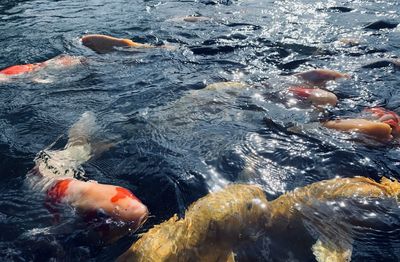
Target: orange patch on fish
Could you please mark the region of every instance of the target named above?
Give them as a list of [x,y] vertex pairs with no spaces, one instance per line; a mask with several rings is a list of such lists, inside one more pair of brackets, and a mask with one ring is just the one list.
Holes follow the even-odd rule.
[[128,190],[124,188],[120,187],[116,187],[116,188],[117,193],[109,200],[114,203],[122,199],[127,197],[132,199],[137,200],[139,201],[137,197],[132,193]]
[[31,72],[36,68],[37,68],[38,64],[27,64],[25,65],[17,65],[6,68],[0,71],[0,74],[10,75],[14,75]]
[[49,199],[50,200],[56,202],[60,202],[60,201],[66,194],[66,192],[72,179],[66,179],[58,181],[47,191],[47,195]]

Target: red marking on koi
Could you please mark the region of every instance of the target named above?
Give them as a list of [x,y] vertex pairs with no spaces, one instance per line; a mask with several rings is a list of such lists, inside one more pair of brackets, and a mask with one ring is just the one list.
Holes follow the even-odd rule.
[[15,75],[30,72],[34,70],[38,65],[39,64],[27,64],[25,65],[15,65],[4,69],[0,71],[1,74],[10,75]]
[[389,125],[393,128],[398,128],[398,127],[400,123],[400,118],[395,112],[387,110],[383,108],[379,107],[376,107],[372,108],[366,109],[367,112],[370,112],[379,118],[384,118],[388,120],[379,119],[380,121]]
[[58,181],[47,191],[47,196],[50,201],[55,202],[60,202],[63,197],[65,197],[66,193],[67,190],[72,179],[66,179]]
[[116,195],[113,196],[110,200],[112,203],[117,202],[117,201],[126,197],[136,200],[138,200],[138,199],[133,193],[126,189],[121,187],[116,187],[116,191],[117,191]]
[[299,86],[300,87],[290,87],[288,90],[294,94],[301,97],[308,98],[315,89],[311,88],[307,88]]

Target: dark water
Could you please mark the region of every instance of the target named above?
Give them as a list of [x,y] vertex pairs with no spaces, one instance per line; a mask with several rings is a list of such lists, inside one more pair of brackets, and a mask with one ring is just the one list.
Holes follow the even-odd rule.
[[[293,188],[336,176],[349,177],[360,175],[378,179],[383,175],[400,179],[400,148],[396,142],[383,145],[372,141],[357,142],[351,136],[326,130],[312,123],[322,117],[351,116],[361,112],[364,107],[381,106],[400,113],[400,77],[398,69],[390,65],[361,67],[380,58],[398,58],[400,49],[400,27],[389,26],[400,22],[400,3],[396,1],[311,1],[306,0],[270,1],[201,0],[197,1],[132,1],[124,0],[54,1],[48,0],[26,1],[0,0],[0,69],[15,64],[39,62],[63,53],[88,57],[87,64],[74,69],[44,75],[54,81],[49,84],[20,81],[0,85],[0,256],[2,261],[110,261],[127,249],[138,236],[134,233],[112,244],[106,244],[93,240],[71,211],[67,210],[62,223],[53,224],[52,216],[43,204],[43,198],[28,189],[24,183],[26,174],[32,167],[36,153],[56,140],[85,111],[94,111],[102,131],[97,135],[105,140],[119,141],[117,145],[84,166],[89,179],[129,187],[148,207],[152,215],[141,232],[176,213],[182,214],[188,205],[211,190],[231,181],[259,183],[271,199]],[[353,79],[329,84],[328,88],[337,94],[340,103],[323,116],[309,107],[289,107],[272,97],[295,81],[288,75],[313,68],[327,68],[349,73]],[[354,244],[353,261],[398,261],[400,257],[400,215],[398,210],[377,211],[376,228],[360,228],[353,233],[357,237]],[[162,49],[131,52],[125,51],[99,55],[82,46],[78,39],[86,33],[101,33],[157,45],[168,43],[177,47],[174,51]],[[237,94],[199,90],[210,82],[240,80],[255,86]],[[268,252],[259,248],[250,248],[241,255],[243,260],[269,261]],[[183,22],[180,16],[200,15],[211,18],[197,23]],[[339,42],[343,38],[357,39],[361,44],[354,46],[345,46]],[[310,257],[297,259],[306,261]]]

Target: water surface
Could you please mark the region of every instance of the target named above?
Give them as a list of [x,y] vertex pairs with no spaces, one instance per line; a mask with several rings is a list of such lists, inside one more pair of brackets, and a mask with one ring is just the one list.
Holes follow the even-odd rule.
[[[257,183],[262,186],[269,198],[273,199],[286,191],[324,179],[362,175],[376,179],[385,176],[400,179],[400,150],[396,142],[383,145],[372,141],[357,141],[350,136],[323,129],[318,124],[318,119],[356,115],[366,107],[381,106],[400,113],[399,72],[394,66],[367,68],[362,66],[378,59],[399,57],[400,28],[367,29],[367,25],[377,21],[400,22],[400,4],[396,1],[311,1],[307,0],[271,1],[200,0],[196,1],[129,1],[125,0],[53,1],[49,0],[15,1],[3,0],[0,4],[0,68],[18,64],[40,62],[60,54],[84,56],[89,60],[86,65],[63,72],[50,72],[42,76],[51,80],[49,84],[18,81],[0,86],[0,256],[9,261],[110,261],[126,250],[138,235],[133,233],[110,245],[93,240],[72,210],[66,210],[62,224],[55,224],[40,195],[30,191],[24,184],[26,173],[32,168],[35,155],[54,141],[85,111],[94,111],[102,131],[97,135],[105,140],[118,141],[117,145],[84,166],[89,179],[129,187],[148,207],[152,215],[141,232],[177,213],[181,215],[190,203],[209,192],[231,182]],[[275,95],[296,81],[289,75],[313,68],[327,68],[349,73],[351,80],[328,84],[328,89],[336,93],[341,101],[324,115],[306,105],[290,107]],[[400,254],[398,210],[383,211],[377,219],[377,229],[360,228],[353,252],[353,261],[373,260],[398,261]],[[82,46],[78,37],[89,33],[102,33],[155,45],[170,44],[177,47],[175,51],[163,49],[139,51],[123,51],[100,55]],[[251,87],[239,92],[212,92],[202,89],[208,84],[221,81],[244,81]],[[241,260],[270,261],[267,248],[256,247],[240,253]],[[181,18],[188,15],[199,15],[209,18],[196,23],[185,22]],[[357,39],[360,45],[346,46],[339,41],[343,38]]]

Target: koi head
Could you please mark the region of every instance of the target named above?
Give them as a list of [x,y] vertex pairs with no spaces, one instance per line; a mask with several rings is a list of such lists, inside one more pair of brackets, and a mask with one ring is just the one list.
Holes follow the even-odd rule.
[[140,227],[147,220],[148,214],[148,209],[133,193],[126,189],[122,187],[115,187],[116,194],[109,199],[109,200],[113,208],[112,216],[122,221],[129,223],[136,229]]
[[378,121],[388,124],[392,129],[392,133],[396,136],[400,135],[400,117],[395,112],[387,110],[381,107],[375,107],[371,108],[365,109],[366,112],[372,113],[373,116],[378,119]]

